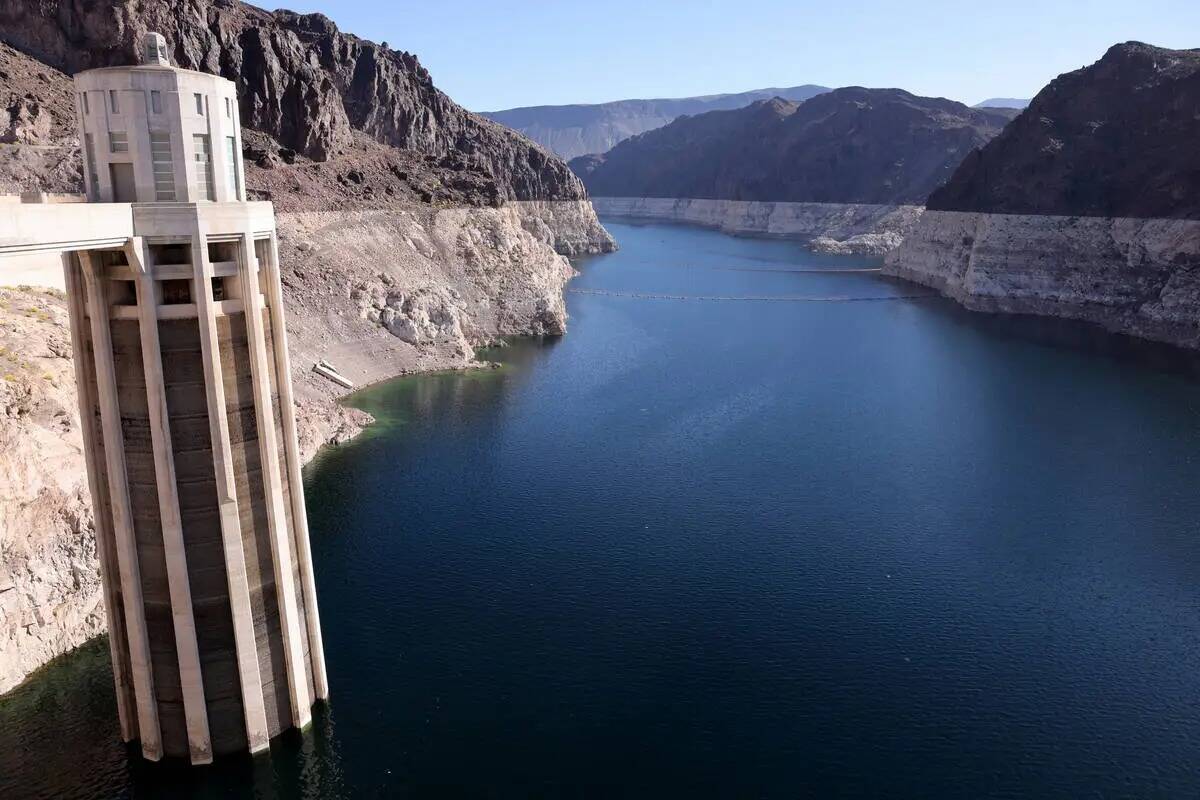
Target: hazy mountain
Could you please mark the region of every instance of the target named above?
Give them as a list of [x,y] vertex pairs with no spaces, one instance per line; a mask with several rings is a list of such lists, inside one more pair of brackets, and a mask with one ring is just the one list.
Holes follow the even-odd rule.
[[930,209],[1026,214],[1200,218],[1200,56],[1200,50],[1171,50],[1135,42],[1114,45],[1096,64],[1057,77],[1033,99],[1029,107],[983,150],[966,158],[947,185],[929,197]]
[[826,92],[800,104],[777,98],[732,111],[717,111],[679,119],[669,125],[622,142],[605,155],[577,158],[570,163],[594,196],[627,197],[665,197],[807,202],[922,203],[932,189],[948,179],[963,158],[998,134],[1008,120],[1008,113],[987,109],[973,109],[951,100],[915,96],[902,90],[849,87]]
[[672,99],[636,99],[589,105],[555,105],[527,107],[484,113],[484,116],[517,130],[566,159],[586,154],[606,152],[628,137],[661,127],[684,115],[694,115],[712,111],[742,108],[757,101],[778,97],[795,101],[802,101],[829,90],[823,86],[805,85],[785,88],[768,88],[739,93]]
[[985,100],[975,105],[974,108],[1000,108],[1023,109],[1027,107],[1030,101],[1029,99],[1009,98],[998,97]]

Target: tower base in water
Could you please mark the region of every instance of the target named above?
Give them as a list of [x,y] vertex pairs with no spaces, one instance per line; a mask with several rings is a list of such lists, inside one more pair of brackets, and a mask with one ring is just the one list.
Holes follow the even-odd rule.
[[203,764],[215,754],[262,750],[278,732],[310,723],[312,703],[328,696],[300,472],[272,208],[268,203],[132,205],[134,235],[118,247],[65,251],[63,256],[72,325],[83,431],[110,625],[110,640],[123,739],[139,740],[145,757],[182,756]]

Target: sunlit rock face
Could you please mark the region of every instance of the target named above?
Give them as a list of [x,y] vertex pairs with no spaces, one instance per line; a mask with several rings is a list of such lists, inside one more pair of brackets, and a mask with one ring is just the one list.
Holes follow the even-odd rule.
[[1200,342],[1200,221],[1190,220],[991,214],[975,212],[926,211],[917,226],[887,259],[883,272],[936,288],[970,308],[983,311],[1035,314],[1079,319],[1099,324],[1113,331],[1197,349]]

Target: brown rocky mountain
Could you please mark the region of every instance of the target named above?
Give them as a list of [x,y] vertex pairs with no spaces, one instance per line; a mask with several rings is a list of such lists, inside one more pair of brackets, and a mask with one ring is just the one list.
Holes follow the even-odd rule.
[[1028,108],[994,140],[964,161],[947,185],[932,194],[927,207],[936,210],[1121,217],[1200,218],[1200,50],[1171,50],[1135,42],[1114,45],[1096,64],[1057,77],[1034,98]]
[[74,95],[69,78],[60,72],[0,43],[0,194],[16,194],[23,190],[37,189],[55,193],[78,193],[82,191],[81,157],[74,128]]
[[951,100],[915,96],[902,90],[849,87],[825,93],[799,104],[776,98],[741,109],[680,118],[666,127],[626,140],[602,156],[577,159],[570,162],[594,195],[612,197],[668,197],[760,201],[888,204],[922,202],[931,190],[947,179],[961,160],[1000,132],[1007,120],[1007,113],[988,109],[972,109]]
[[582,186],[562,161],[523,136],[461,108],[438,89],[414,55],[343,33],[324,15],[262,10],[233,0],[102,0],[96,2],[0,0],[0,40],[67,75],[86,68],[131,63],[141,36],[152,29],[165,35],[175,65],[222,75],[238,84],[243,124],[275,139],[283,149],[320,162],[353,148],[356,132],[382,143],[451,162],[494,181],[496,197],[523,200],[578,200],[586,197]]

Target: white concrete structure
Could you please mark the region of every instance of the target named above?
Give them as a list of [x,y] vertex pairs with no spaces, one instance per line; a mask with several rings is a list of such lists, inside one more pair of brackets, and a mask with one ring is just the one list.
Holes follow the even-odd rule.
[[146,759],[177,756],[205,764],[216,754],[266,748],[272,735],[310,723],[312,704],[328,695],[296,435],[273,212],[270,203],[245,202],[234,86],[219,77],[170,67],[160,35],[149,35],[143,65],[87,71],[75,77],[89,204],[0,203],[0,258],[59,254],[70,306],[81,415],[103,577],[122,737],[139,741]]
[[[218,76],[170,67],[161,54],[154,60],[137,67],[117,67],[87,71],[76,76],[80,135],[85,161],[84,178],[89,200],[101,202],[240,202],[245,200],[237,97],[232,83]],[[146,50],[160,54],[164,52],[148,44]]]

